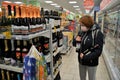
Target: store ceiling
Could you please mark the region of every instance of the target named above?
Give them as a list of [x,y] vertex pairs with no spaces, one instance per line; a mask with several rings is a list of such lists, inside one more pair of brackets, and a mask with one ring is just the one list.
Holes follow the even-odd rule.
[[[52,1],[52,2],[57,4],[58,5],[70,11],[70,12],[77,13],[81,13],[81,12],[85,13],[85,8],[84,10],[83,1],[85,0],[50,0],[48,1]],[[46,9],[53,10],[54,8],[54,10],[59,8],[57,7],[56,7],[47,3],[44,2],[49,0],[39,0],[40,2],[40,6],[45,8]],[[75,1],[78,2],[74,4],[70,4],[69,1]],[[76,8],[72,6],[78,6],[80,7],[76,7]],[[76,9],[77,9],[77,10],[76,11]]]
[[[54,10],[59,9],[58,5],[59,6],[62,7],[70,12],[81,14],[79,13],[86,13],[86,11],[83,5],[83,1],[85,0],[37,0],[39,1],[41,7],[45,8],[43,9]],[[0,2],[5,1],[13,1],[11,2],[20,1],[20,2],[25,1],[23,0],[0,0]],[[95,6],[98,5],[100,5],[100,2],[103,0],[94,0]],[[56,5],[51,5],[50,3],[46,3],[45,1],[51,1],[56,4],[57,4],[57,7],[54,6]],[[68,3],[71,1],[75,1],[78,3],[72,4]],[[26,1],[33,1],[31,0],[25,0]],[[36,0],[34,0],[36,1],[38,1]],[[74,7],[73,8],[73,6],[74,6]]]

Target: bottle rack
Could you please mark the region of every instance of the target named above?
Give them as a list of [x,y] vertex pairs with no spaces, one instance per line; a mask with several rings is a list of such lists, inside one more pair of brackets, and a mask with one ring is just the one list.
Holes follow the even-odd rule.
[[[60,72],[60,69],[62,64],[62,60],[60,58],[56,63],[55,65],[54,63],[54,58],[53,57],[55,57],[62,51],[63,47],[64,46],[57,46],[56,50],[54,52],[54,45],[55,47],[54,43],[51,48],[52,49],[52,63],[51,61],[52,65],[51,63],[52,69],[52,79],[54,80],[59,72]],[[49,23],[51,26],[51,33],[56,33],[61,31],[60,27],[58,28],[56,28],[54,27],[60,25],[60,18],[55,16],[49,16],[51,17],[45,17],[48,19],[49,18]],[[51,39],[53,39],[53,36],[51,36]],[[54,41],[50,42],[53,43],[53,42]]]

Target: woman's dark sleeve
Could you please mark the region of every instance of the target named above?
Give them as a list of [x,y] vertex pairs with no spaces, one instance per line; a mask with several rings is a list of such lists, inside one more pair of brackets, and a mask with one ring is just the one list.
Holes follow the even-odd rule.
[[[77,37],[74,38],[72,43],[75,48],[76,46],[76,39],[75,38]],[[81,38],[82,32],[83,31],[79,31],[77,36],[80,36]]]
[[72,43],[75,48],[76,46],[76,42],[75,38],[74,38]]
[[99,31],[96,38],[95,39],[95,45],[98,44],[98,47],[96,48],[92,51],[91,52],[90,54],[86,55],[84,55],[83,59],[85,60],[89,60],[98,58],[101,54],[103,49],[103,35],[101,31]]

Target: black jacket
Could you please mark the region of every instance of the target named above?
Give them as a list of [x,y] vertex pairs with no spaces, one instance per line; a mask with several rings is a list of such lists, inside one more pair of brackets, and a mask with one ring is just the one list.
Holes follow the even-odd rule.
[[[80,35],[82,37],[81,46],[81,47],[78,53],[78,60],[80,64],[88,66],[97,66],[99,61],[99,56],[101,55],[103,47],[103,35],[101,31],[97,29],[100,29],[96,26],[98,25],[94,25],[89,31],[84,33],[82,32],[81,34],[81,32],[77,35]],[[82,53],[88,49],[89,49],[94,46],[92,45],[93,43],[92,31],[96,31],[94,30],[98,30],[98,32],[94,37],[94,45],[98,44],[98,47],[94,48],[96,49],[91,50],[91,53],[87,55],[86,54],[85,52],[84,55],[83,59],[80,59],[80,53]],[[77,45],[76,44],[75,38],[73,41],[73,46]]]

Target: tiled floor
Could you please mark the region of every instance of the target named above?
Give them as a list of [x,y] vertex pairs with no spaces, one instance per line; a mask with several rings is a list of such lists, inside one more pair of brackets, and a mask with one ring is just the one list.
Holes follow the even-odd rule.
[[[60,71],[61,79],[62,80],[80,80],[79,75],[79,71],[77,57],[77,53],[76,53],[74,48],[73,47],[70,53],[71,54],[64,55],[62,56],[63,60],[63,64]],[[110,80],[107,69],[106,70],[106,66],[102,57],[101,55],[99,62],[100,62],[100,63],[97,69],[97,80]]]

